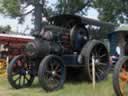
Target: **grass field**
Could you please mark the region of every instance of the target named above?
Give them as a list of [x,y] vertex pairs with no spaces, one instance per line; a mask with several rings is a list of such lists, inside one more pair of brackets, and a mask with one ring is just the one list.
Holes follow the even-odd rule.
[[112,84],[112,80],[111,75],[110,75],[107,80],[101,82],[96,84],[96,88],[97,89],[93,90],[92,85],[91,83],[87,83],[85,80],[85,82],[77,81],[77,83],[65,82],[65,84],[63,88],[57,91],[53,92],[48,92],[50,93],[45,92],[42,88],[40,88],[38,81],[39,80],[35,80],[35,81],[31,87],[29,88],[22,89],[18,90],[16,90],[12,88],[11,87],[8,83],[9,82],[5,79],[0,78],[0,96],[115,96],[113,90]]

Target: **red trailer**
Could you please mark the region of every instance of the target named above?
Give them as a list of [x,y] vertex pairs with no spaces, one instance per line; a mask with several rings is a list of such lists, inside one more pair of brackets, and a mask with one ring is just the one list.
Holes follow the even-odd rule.
[[0,34],[0,75],[2,75],[6,73],[5,71],[7,70],[5,70],[8,62],[9,61],[15,56],[19,54],[21,54],[25,51],[23,51],[24,49],[24,45],[28,42],[32,41],[34,38],[35,37],[29,36],[20,35],[10,34]]

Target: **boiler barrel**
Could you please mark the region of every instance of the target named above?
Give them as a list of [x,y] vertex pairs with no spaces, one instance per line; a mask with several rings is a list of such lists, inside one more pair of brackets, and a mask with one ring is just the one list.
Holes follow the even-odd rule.
[[25,50],[27,55],[31,57],[37,58],[35,57],[43,57],[50,53],[50,43],[48,41],[39,39],[37,39],[33,41],[28,43],[26,46]]

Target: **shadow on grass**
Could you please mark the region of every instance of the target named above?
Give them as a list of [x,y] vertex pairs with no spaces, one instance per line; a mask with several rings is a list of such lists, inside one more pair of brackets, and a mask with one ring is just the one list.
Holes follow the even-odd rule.
[[66,81],[66,83],[70,83],[75,84],[73,83],[78,84],[82,82],[87,82],[88,84],[88,79],[85,75],[84,73],[84,69],[82,67],[80,68],[69,68],[71,67],[67,68]]
[[[66,72],[66,76],[65,83],[72,84],[79,84],[85,82],[89,83],[85,75],[84,74],[83,69],[81,68],[74,68],[68,67],[70,68],[67,68]],[[34,82],[30,88],[39,88],[40,86],[39,81],[37,76],[34,81]]]

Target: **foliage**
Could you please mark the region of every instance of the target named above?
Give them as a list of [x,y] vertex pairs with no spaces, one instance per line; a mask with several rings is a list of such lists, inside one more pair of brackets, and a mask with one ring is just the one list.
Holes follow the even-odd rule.
[[[28,14],[36,11],[34,10],[30,10],[30,12],[25,13],[26,8],[30,5],[35,6],[39,6],[38,2],[39,3],[40,3],[42,7],[42,9],[40,8],[42,11],[43,15],[48,17],[49,16],[59,14],[69,14],[82,13],[86,14],[86,12],[88,8],[91,5],[98,10],[99,14],[99,18],[100,20],[115,23],[127,23],[128,21],[128,2],[127,0],[61,0],[57,0],[56,5],[55,3],[54,8],[50,6],[48,6],[50,2],[50,0],[0,0],[0,13],[2,13],[9,16],[13,17],[17,17],[17,16],[21,17],[20,22],[20,23],[24,22],[24,17]],[[91,2],[93,1],[93,3]]]
[[[32,13],[33,13],[34,17],[35,17],[34,19],[35,31],[36,33],[41,31],[42,16],[44,16],[48,17],[52,15],[52,14],[56,15],[54,14],[73,14],[77,13],[81,11],[83,11],[83,9],[87,9],[88,8],[90,3],[93,0],[58,0],[57,3],[53,9],[50,5],[49,7],[48,5],[50,1],[48,0],[0,0],[1,3],[0,8],[0,12],[6,15],[8,15],[12,17],[20,17],[19,22],[19,23],[23,23],[24,21],[24,17],[29,14]],[[30,6],[31,4],[34,8],[28,12],[26,12],[26,7],[27,9],[29,5]]]
[[118,23],[127,23],[128,21],[128,13],[127,9],[128,11],[128,5],[127,7],[128,3],[128,0],[94,0],[93,3],[93,7],[97,9],[99,13],[99,19],[103,21],[111,22]]
[[6,33],[11,32],[11,26],[7,25],[8,26],[0,26],[0,33]]
[[20,9],[20,4],[18,0],[0,0],[0,12],[6,15],[8,15],[12,17],[15,17],[21,14]]
[[90,4],[91,0],[58,0],[58,2],[56,6],[57,12],[60,14],[73,14],[83,10],[84,9],[85,11],[85,8],[88,8]]
[[[57,3],[56,3],[54,8],[51,8],[51,6],[46,6],[49,5],[50,1],[48,0],[0,0],[1,4],[0,8],[0,12],[13,17],[22,16],[23,13],[24,15],[25,8],[26,8],[30,5],[37,6],[35,5],[39,4],[37,3],[42,1],[41,6],[43,6],[42,12],[46,14],[46,10],[47,12],[47,14],[51,15],[51,13],[54,14],[73,14],[83,10],[85,8],[89,7],[90,3],[93,0],[57,0]],[[21,7],[24,5],[25,5],[25,7]],[[44,11],[45,8],[45,13]],[[26,13],[25,15],[27,15]]]

